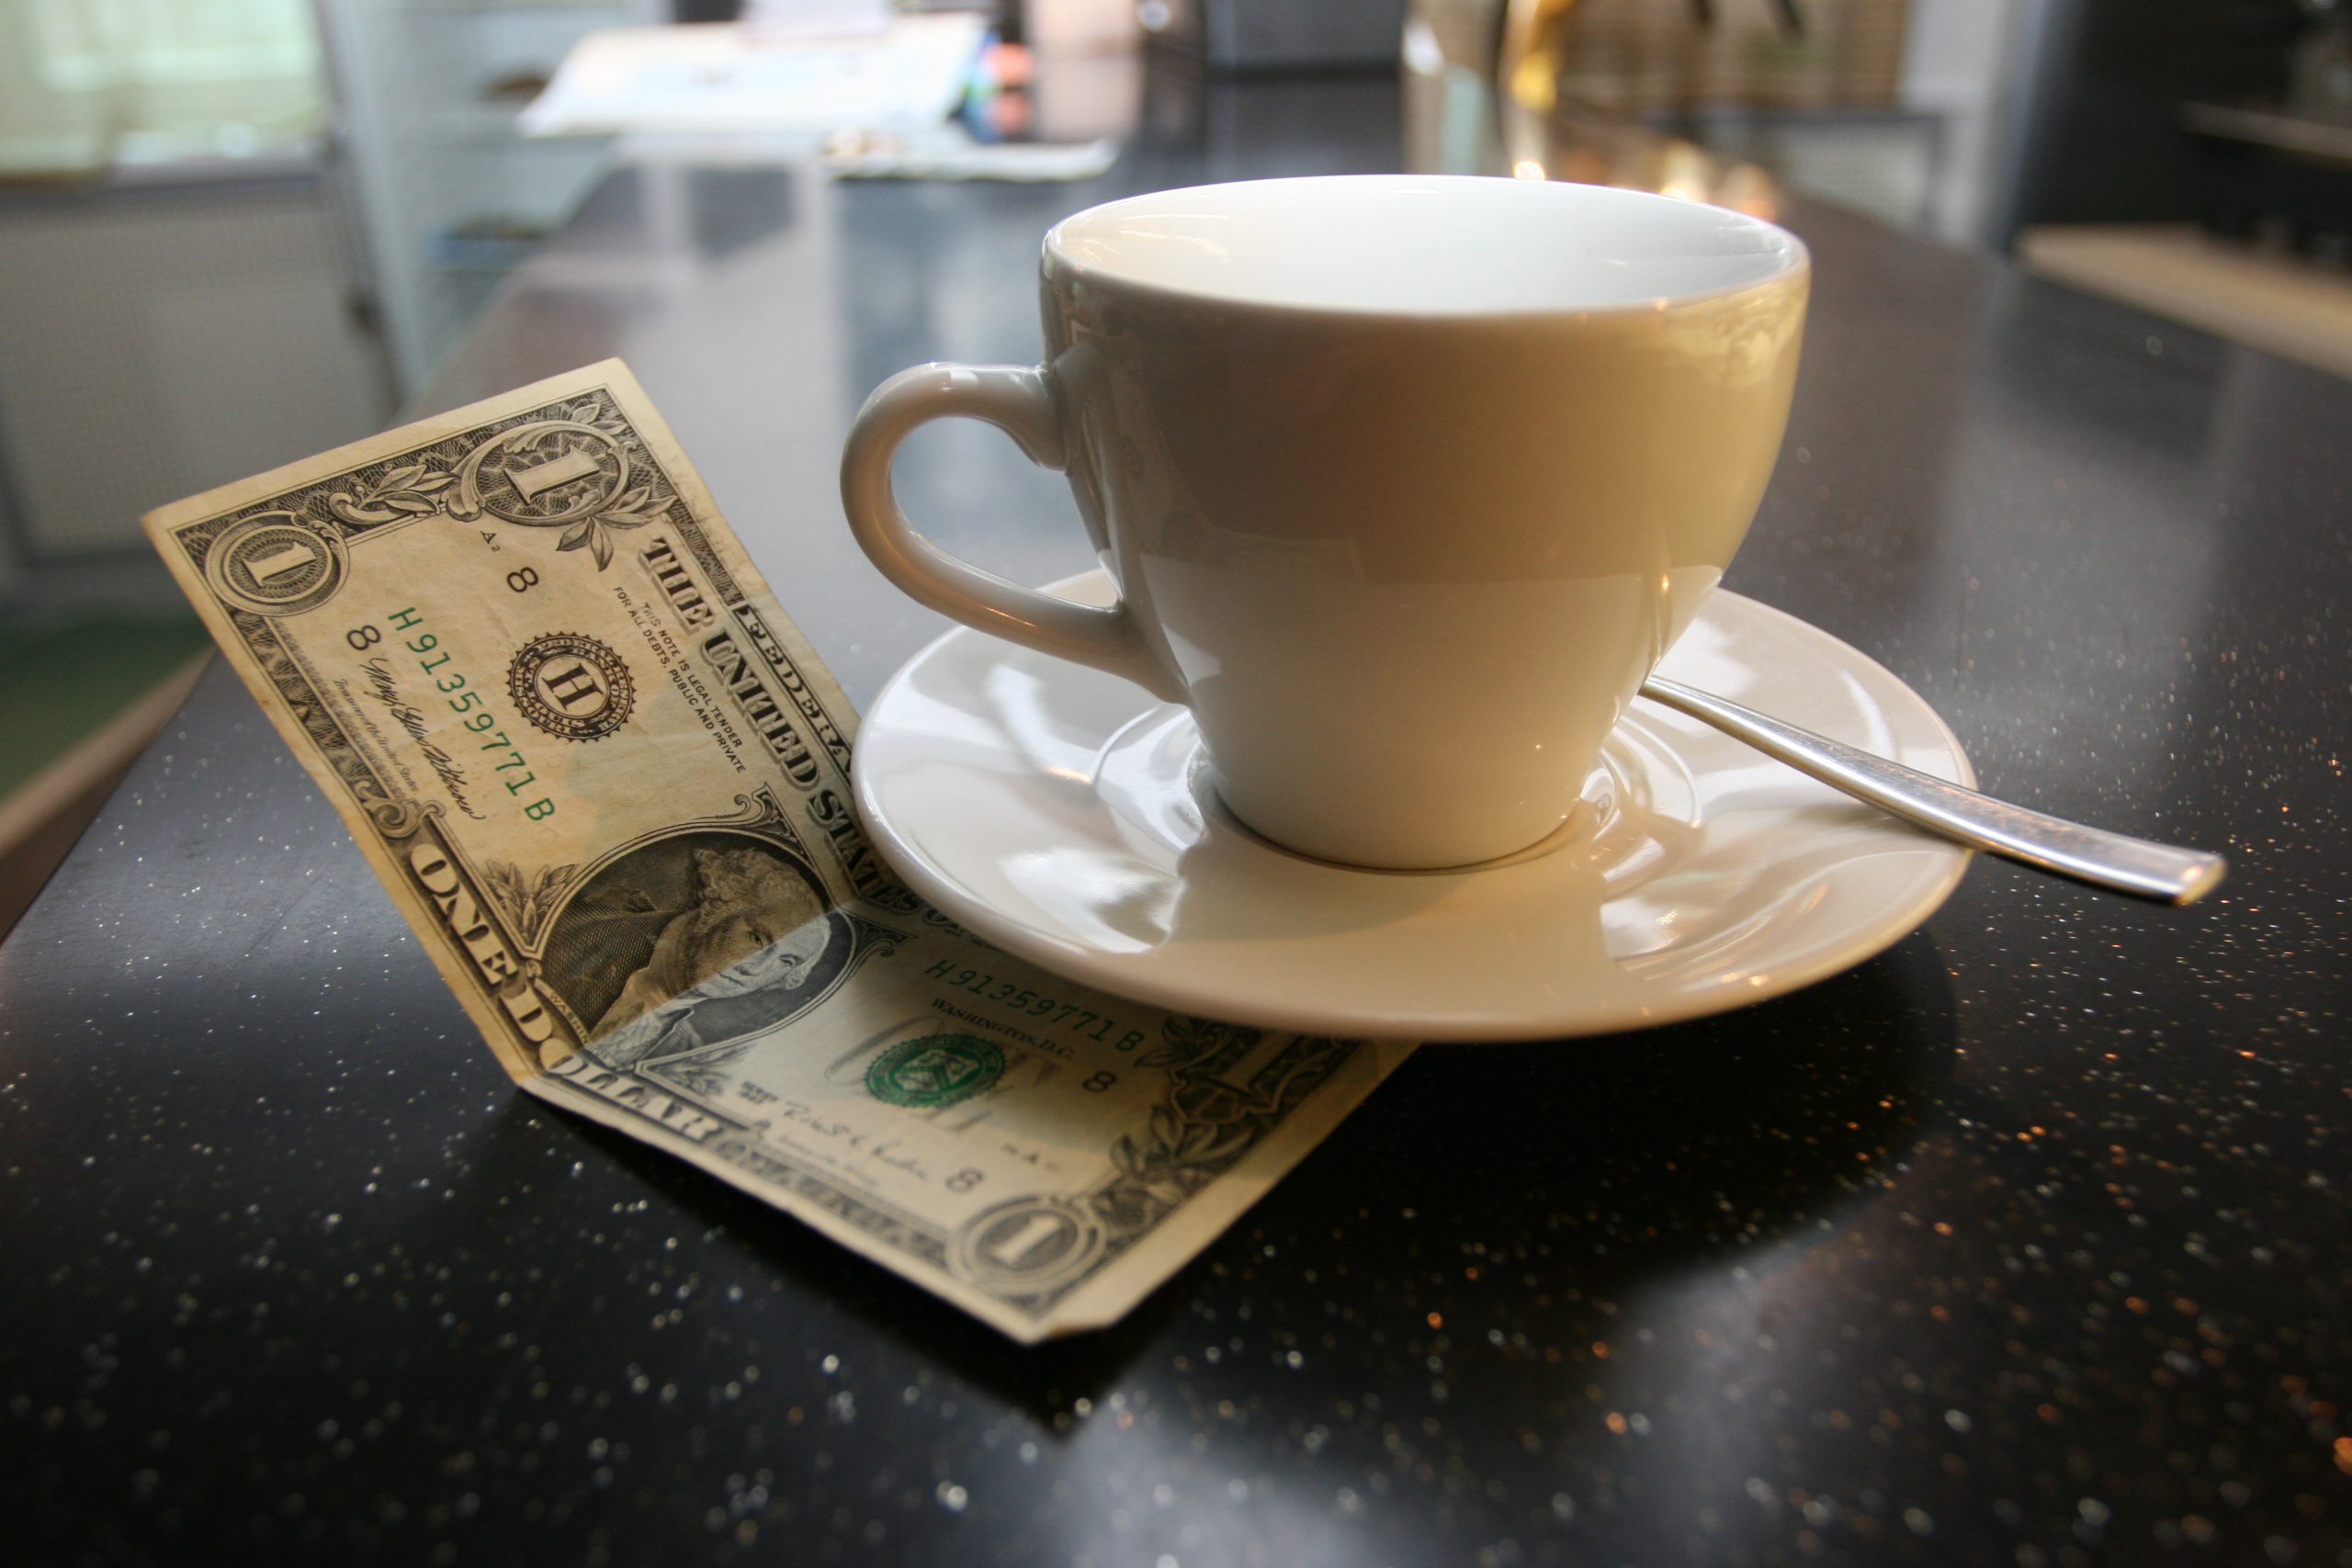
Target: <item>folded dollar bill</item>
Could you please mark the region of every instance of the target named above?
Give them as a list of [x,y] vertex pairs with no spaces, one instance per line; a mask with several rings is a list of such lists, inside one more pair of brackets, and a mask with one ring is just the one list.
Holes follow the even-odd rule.
[[856,716],[734,537],[668,429],[621,363],[607,361],[158,510],[144,525],[237,671],[337,811],[502,1065],[532,1094],[682,1156],[1025,1342],[1111,1324],[1212,1240],[1404,1059],[1409,1045],[1303,1037],[1176,1016],[1067,981],[981,943],[900,886],[861,832],[848,782]]

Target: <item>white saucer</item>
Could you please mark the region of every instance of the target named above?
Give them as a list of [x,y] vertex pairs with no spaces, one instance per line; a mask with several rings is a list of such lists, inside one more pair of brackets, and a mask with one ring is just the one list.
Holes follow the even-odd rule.
[[[1225,811],[1204,782],[1191,716],[1121,680],[959,629],[920,651],[888,683],[859,729],[854,768],[857,802],[878,848],[910,886],[978,935],[1054,970],[1172,1010],[1296,1032],[1422,1040],[1507,1040],[1600,1033],[1689,1019],[1777,996],[1848,968],[1897,941],[1935,911],[1961,880],[1969,852],[1897,823],[1682,716],[1642,701],[1620,721],[1570,822],[1543,846],[1475,869],[1416,874],[1355,870],[1301,858],[1261,840]],[[1781,612],[1718,590],[1659,672],[1947,779],[1973,784],[1960,744],[1925,700],[1866,655]],[[1066,597],[1107,604],[1109,581],[1094,572],[1055,586]]]

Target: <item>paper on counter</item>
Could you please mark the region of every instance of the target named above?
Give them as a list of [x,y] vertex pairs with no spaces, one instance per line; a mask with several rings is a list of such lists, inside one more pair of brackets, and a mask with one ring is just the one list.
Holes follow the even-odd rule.
[[519,118],[521,130],[533,136],[684,132],[919,130],[938,126],[957,106],[986,28],[984,17],[972,12],[899,17],[881,37],[776,40],[740,23],[599,29],[573,46],[549,85]]

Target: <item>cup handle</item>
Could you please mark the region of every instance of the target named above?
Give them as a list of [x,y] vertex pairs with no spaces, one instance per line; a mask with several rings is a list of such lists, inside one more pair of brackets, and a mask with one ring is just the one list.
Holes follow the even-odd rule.
[[1042,367],[931,364],[902,371],[877,387],[855,417],[843,450],[841,482],[844,507],[855,539],[883,575],[919,603],[983,632],[1130,680],[1167,701],[1185,702],[1183,688],[1149,651],[1125,600],[1108,608],[1082,605],[1012,583],[948,554],[916,533],[895,500],[890,468],[898,446],[916,426],[938,417],[974,417],[1004,430],[1032,460],[1055,472],[1065,468],[1062,425],[1052,378]]

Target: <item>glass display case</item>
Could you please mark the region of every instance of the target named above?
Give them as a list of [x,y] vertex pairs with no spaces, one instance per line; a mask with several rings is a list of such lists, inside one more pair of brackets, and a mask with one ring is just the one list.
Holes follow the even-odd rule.
[[602,169],[606,143],[593,138],[530,139],[519,134],[515,120],[574,42],[594,28],[667,20],[664,0],[318,0],[334,101],[335,142],[344,192],[393,369],[404,392],[416,389],[511,266],[571,214]]

